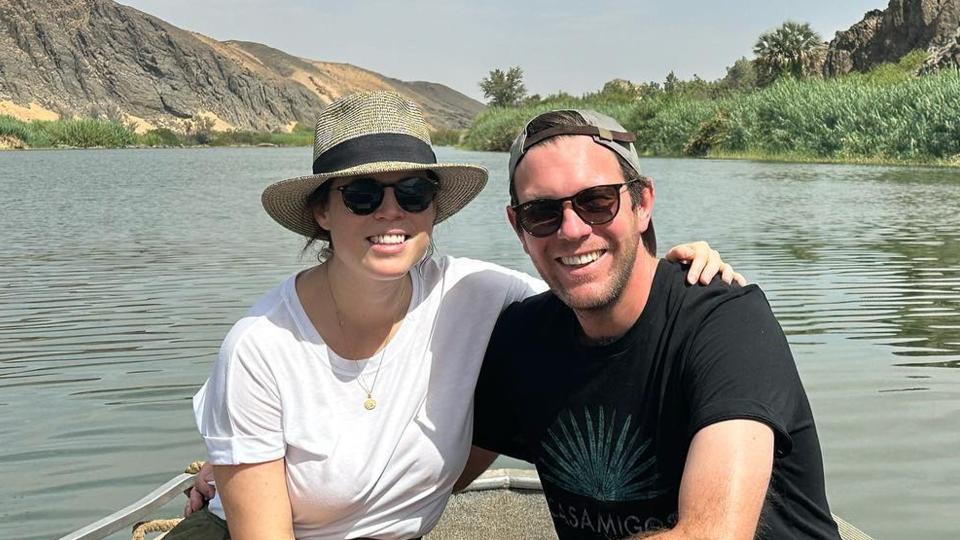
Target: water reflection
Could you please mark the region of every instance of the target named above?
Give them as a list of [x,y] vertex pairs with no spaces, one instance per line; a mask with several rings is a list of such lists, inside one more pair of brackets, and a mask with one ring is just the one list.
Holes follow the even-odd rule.
[[[271,222],[260,209],[259,192],[267,182],[300,174],[308,165],[310,149],[213,149],[157,151],[68,151],[0,153],[0,398],[0,496],[4,509],[0,538],[50,538],[123,506],[203,454],[192,424],[189,399],[205,378],[224,333],[256,297],[310,261],[299,257],[301,243]],[[929,368],[960,367],[960,180],[957,171],[651,159],[644,164],[657,181],[656,223],[661,246],[705,237],[752,280],[761,283],[791,342],[820,423],[835,510],[877,536],[947,538],[952,525],[938,509],[950,507],[956,495],[946,480],[960,471],[955,458],[958,371]],[[533,270],[504,219],[507,196],[504,154],[440,151],[446,160],[484,163],[492,172],[490,185],[473,204],[436,230],[438,252],[481,258],[528,271]],[[913,516],[929,516],[919,527],[889,511],[892,504]],[[876,468],[884,470],[895,455],[898,474],[877,475]],[[900,487],[918,479],[924,485],[906,495]],[[894,428],[901,434],[896,443],[882,437]],[[918,458],[913,445],[921,445],[928,454]]]
[[[864,339],[890,346],[894,355],[909,358],[925,357],[925,362],[906,362],[902,365],[957,367],[960,349],[960,253],[960,172],[942,169],[900,169],[795,165],[769,165],[750,172],[750,164],[725,164],[734,180],[725,179],[723,192],[736,192],[702,211],[686,211],[686,215],[714,215],[726,204],[734,208],[715,219],[729,228],[734,240],[717,242],[734,262],[747,261],[739,265],[764,286],[788,335],[841,334],[852,339]],[[683,197],[690,185],[671,190],[670,197]]]

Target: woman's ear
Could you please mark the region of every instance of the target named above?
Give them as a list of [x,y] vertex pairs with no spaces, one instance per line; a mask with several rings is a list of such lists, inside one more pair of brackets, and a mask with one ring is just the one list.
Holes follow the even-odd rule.
[[312,211],[315,222],[322,228],[329,231],[330,230],[329,223],[329,219],[328,204],[318,204],[314,206]]

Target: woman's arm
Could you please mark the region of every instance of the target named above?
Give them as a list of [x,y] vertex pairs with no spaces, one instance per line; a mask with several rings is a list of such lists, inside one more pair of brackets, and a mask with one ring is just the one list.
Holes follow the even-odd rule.
[[255,464],[229,465],[214,465],[214,475],[226,516],[230,535],[233,540],[258,540],[265,539],[294,540],[292,513],[286,484],[285,460],[281,458],[273,461]]

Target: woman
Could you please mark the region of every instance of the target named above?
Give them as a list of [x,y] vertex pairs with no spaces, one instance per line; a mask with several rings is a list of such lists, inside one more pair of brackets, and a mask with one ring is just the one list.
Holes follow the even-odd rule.
[[[218,492],[208,509],[188,517],[167,538],[225,538],[227,531],[220,518],[227,516],[232,538],[419,538],[435,525],[470,452],[472,395],[486,345],[499,312],[513,302],[544,290],[544,284],[530,276],[476,260],[429,256],[432,226],[457,212],[482,190],[488,176],[483,168],[474,165],[436,163],[425,122],[416,106],[391,92],[355,94],[332,103],[318,118],[312,174],[268,186],[263,195],[264,208],[283,227],[328,245],[323,263],[292,276],[256,303],[249,314],[235,325],[223,343],[213,374],[194,399],[195,414],[213,464]],[[703,244],[696,275],[711,251]],[[712,277],[720,263],[713,262],[707,272]],[[673,249],[674,256],[693,249]],[[729,282],[733,270],[723,268]]]

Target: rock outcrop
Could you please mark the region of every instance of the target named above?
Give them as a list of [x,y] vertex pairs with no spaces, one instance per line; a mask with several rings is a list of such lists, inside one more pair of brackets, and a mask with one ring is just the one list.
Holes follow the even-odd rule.
[[929,56],[922,67],[920,69],[920,73],[929,73],[945,69],[951,68],[960,70],[960,28],[958,28],[951,41],[947,44],[941,47],[935,47],[931,48]]
[[436,128],[465,128],[484,105],[445,86],[433,83],[400,81],[347,64],[322,62],[295,57],[261,44],[238,41],[223,42],[175,27],[157,18],[109,0],[0,0],[0,104],[6,103],[8,110],[47,110],[62,116],[107,116],[136,121],[141,127],[180,127],[185,120],[207,117],[214,121],[215,129],[284,130],[299,122],[310,126],[323,106],[343,94],[358,90],[393,89],[422,106],[428,121]]
[[829,45],[823,72],[827,76],[835,76],[854,71],[865,71],[883,62],[895,62],[912,50],[946,46],[960,25],[960,0],[891,0],[886,10],[872,10],[860,21],[847,30],[838,32]]

